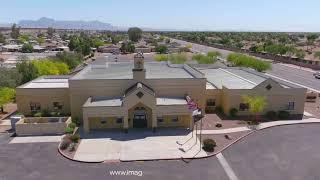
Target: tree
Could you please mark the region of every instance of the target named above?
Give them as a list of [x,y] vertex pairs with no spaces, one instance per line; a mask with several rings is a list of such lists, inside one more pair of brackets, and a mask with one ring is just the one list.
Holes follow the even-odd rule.
[[19,43],[24,44],[24,43],[28,43],[30,39],[29,35],[25,34],[23,34],[19,36],[18,39]]
[[5,44],[6,40],[5,36],[1,33],[0,34],[0,43]]
[[259,116],[260,113],[263,112],[263,111],[267,105],[266,98],[262,96],[242,96],[243,102],[249,105],[249,111],[254,117],[255,122],[258,122]]
[[2,114],[3,112],[3,106],[7,103],[11,102],[14,99],[15,95],[15,90],[12,88],[5,87],[1,87],[0,90],[0,110]]
[[136,27],[131,27],[133,28],[129,28],[128,32],[129,38],[131,41],[136,42],[137,42],[141,39],[142,35],[142,30],[140,28]]
[[79,65],[84,59],[83,60],[83,55],[79,54],[80,53],[67,52],[63,51],[65,52],[61,52],[57,53],[56,57],[54,59],[58,61],[62,62],[68,65],[70,69],[73,69]]
[[21,76],[17,70],[18,69],[12,68],[8,68],[0,67],[0,87],[7,87],[14,88],[20,85],[21,80]]
[[158,45],[155,49],[156,52],[160,54],[164,54],[167,53],[168,49],[166,45]]
[[49,38],[52,38],[55,31],[56,30],[51,27],[48,27],[47,30],[47,34]]
[[38,76],[47,75],[64,75],[69,73],[69,66],[64,63],[47,59],[44,59],[40,60],[35,60],[31,61],[31,64],[33,64],[37,70],[38,74]]
[[314,57],[320,59],[320,51],[316,51],[318,52],[315,52]]
[[19,73],[20,75],[21,73],[21,83],[23,84],[28,82],[38,77],[39,75],[37,68],[31,63],[26,60],[21,60],[21,61],[17,63],[17,69]]
[[16,24],[13,24],[11,28],[11,36],[13,39],[17,39],[19,37],[20,33],[20,27],[18,27],[17,29]]
[[301,59],[303,59],[304,58],[306,54],[304,50],[300,49],[296,49],[295,54],[295,56]]
[[33,46],[31,44],[27,43],[23,45],[22,48],[22,52],[25,53],[32,53],[33,51]]
[[46,40],[42,37],[38,37],[37,40],[37,41],[40,45],[44,43],[45,41]]
[[126,43],[122,43],[121,48],[120,46],[120,51],[124,53],[134,53],[135,51],[135,47],[133,43],[132,42],[128,42]]

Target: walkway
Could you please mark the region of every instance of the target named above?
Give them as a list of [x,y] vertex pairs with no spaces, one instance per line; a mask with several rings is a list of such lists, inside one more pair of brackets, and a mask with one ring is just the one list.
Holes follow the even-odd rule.
[[230,133],[247,131],[252,130],[259,130],[275,126],[286,125],[295,124],[314,123],[320,123],[320,119],[314,118],[307,118],[309,119],[297,120],[290,120],[276,121],[261,123],[259,125],[255,126],[249,126],[233,128],[217,130],[202,130],[201,133],[199,129],[197,133],[197,134],[201,134],[199,133],[206,134],[225,134]]
[[168,159],[190,158],[197,157],[206,157],[207,153],[200,148],[200,141],[190,131],[183,129],[162,129],[155,133],[149,130],[131,130],[127,135],[119,131],[107,132],[92,131],[89,135],[84,135],[76,152],[74,158],[75,160],[89,162],[96,162],[120,160],[123,161],[149,160]]

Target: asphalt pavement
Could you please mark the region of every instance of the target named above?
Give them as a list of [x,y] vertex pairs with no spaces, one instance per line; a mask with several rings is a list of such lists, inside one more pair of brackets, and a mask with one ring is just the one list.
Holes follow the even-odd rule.
[[[320,79],[317,79],[313,77],[313,72],[312,72],[297,68],[285,66],[280,64],[272,64],[272,70],[268,71],[267,73],[273,76],[275,76],[286,80],[297,84],[302,85],[302,87],[309,88],[319,91],[320,91]],[[191,44],[192,46],[192,51],[196,52],[200,52],[206,53],[209,51],[219,51],[222,55],[223,58],[225,58],[233,51],[229,51],[215,48],[203,45],[201,45],[180,40],[175,39],[171,39],[172,41],[177,42],[183,45]]]
[[[318,151],[320,148],[320,141],[316,138],[320,136],[320,125],[316,124],[306,124],[304,125],[294,125],[277,127],[259,131],[249,136],[222,152],[223,156],[223,164],[216,157],[194,160],[187,162],[181,160],[175,161],[153,161],[122,163],[106,163],[100,164],[84,163],[80,163],[65,159],[58,153],[57,149],[58,143],[31,143],[15,144],[1,143],[0,150],[0,180],[50,180],[57,179],[61,180],[70,179],[84,180],[91,179],[127,179],[164,180],[179,179],[188,180],[201,179],[230,180],[226,172],[233,172],[234,177],[240,180],[285,180],[320,179],[319,167],[320,161],[320,155]],[[135,175],[110,175],[111,171],[131,171],[142,172]],[[225,170],[227,166],[232,170]]]

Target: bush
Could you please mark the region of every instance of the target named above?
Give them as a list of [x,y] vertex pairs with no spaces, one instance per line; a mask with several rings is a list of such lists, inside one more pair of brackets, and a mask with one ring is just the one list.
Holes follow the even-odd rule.
[[67,126],[70,128],[75,129],[76,126],[78,126],[74,123],[72,122]]
[[239,111],[235,108],[231,108],[229,112],[230,116],[232,117],[236,117],[238,112]]
[[265,71],[272,68],[270,63],[265,61],[259,60],[253,57],[238,53],[232,53],[228,55],[227,60],[233,64],[233,65],[241,67],[245,67],[252,68],[260,72]]
[[73,119],[72,117],[72,122],[76,124],[78,127],[80,124],[80,119],[78,117],[74,117]]
[[276,120],[277,116],[277,112],[273,111],[269,111],[266,113],[266,117],[271,120]]
[[71,152],[75,151],[75,149],[76,143],[71,143],[68,148],[68,151]]
[[42,117],[42,113],[41,112],[37,112],[32,115],[34,117]]
[[42,117],[51,117],[51,114],[49,110],[48,109],[44,109],[40,112],[42,113]]
[[287,111],[278,111],[278,118],[281,119],[288,119],[290,115],[291,114]]
[[221,106],[217,106],[215,109],[215,112],[219,114],[223,114],[224,112],[223,113],[223,108]]
[[205,139],[203,142],[203,150],[205,150],[207,152],[213,152],[215,147],[216,147],[216,142],[212,139]]
[[75,134],[70,136],[70,140],[74,143],[78,143],[80,138],[80,135],[79,134]]
[[168,49],[166,45],[158,45],[155,49],[156,52],[160,54],[164,54],[167,53]]
[[73,128],[68,127],[65,129],[65,133],[68,134],[72,134],[74,130]]
[[168,59],[168,55],[162,54],[156,54],[154,57],[154,59],[157,61],[161,61],[159,62],[163,61],[167,61]]
[[58,147],[62,150],[64,150],[68,148],[71,143],[71,140],[69,139],[63,139],[60,144],[60,147]]
[[184,64],[185,62],[186,60],[187,62],[187,55],[184,53],[172,53],[174,54],[170,54],[169,57],[170,62],[174,64]]
[[221,56],[221,53],[217,51],[209,51],[207,54],[208,57],[214,57]]
[[193,55],[192,58],[192,59],[197,61],[200,64],[212,64],[216,62],[216,56],[213,56],[213,54],[210,54],[210,57],[208,54],[207,56],[202,54],[195,54],[197,55]]

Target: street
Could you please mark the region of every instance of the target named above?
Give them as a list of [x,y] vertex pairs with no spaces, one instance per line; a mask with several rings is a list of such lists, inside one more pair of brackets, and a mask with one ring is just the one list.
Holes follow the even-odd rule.
[[[272,70],[267,71],[267,75],[270,74],[270,75],[278,77],[294,83],[297,83],[297,85],[301,85],[306,88],[310,88],[314,90],[320,91],[320,79],[317,79],[313,77],[313,73],[302,69],[285,66],[281,64],[272,64]],[[222,55],[223,58],[225,58],[233,51],[229,51],[215,48],[207,46],[197,44],[175,39],[171,39],[172,41],[177,42],[183,45],[191,44],[192,46],[192,51],[197,52],[201,52],[206,53],[209,51],[219,51]]]

